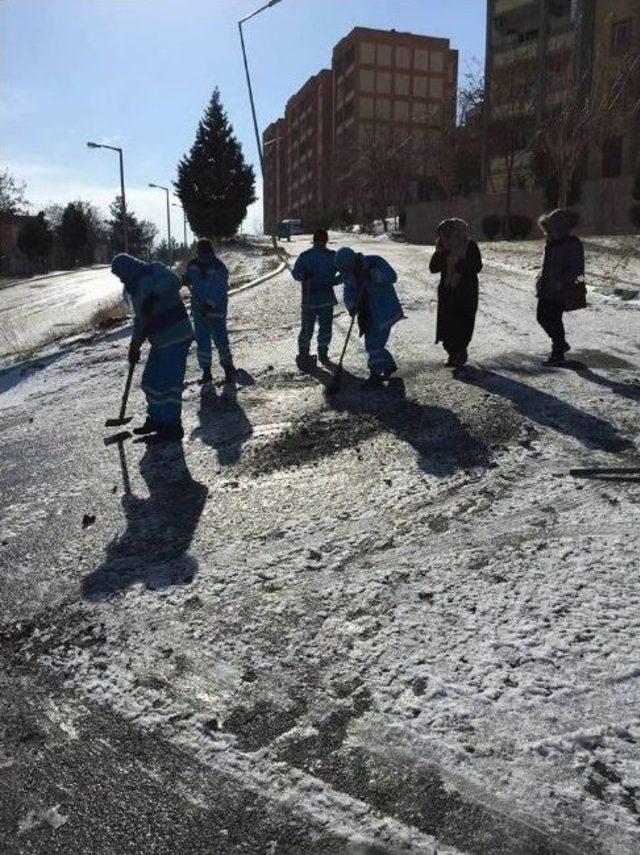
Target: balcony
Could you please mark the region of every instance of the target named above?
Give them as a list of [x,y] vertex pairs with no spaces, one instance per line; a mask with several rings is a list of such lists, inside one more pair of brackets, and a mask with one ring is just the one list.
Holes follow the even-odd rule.
[[519,11],[527,7],[537,7],[538,3],[531,0],[495,0],[494,12],[494,16],[503,15],[517,10]]

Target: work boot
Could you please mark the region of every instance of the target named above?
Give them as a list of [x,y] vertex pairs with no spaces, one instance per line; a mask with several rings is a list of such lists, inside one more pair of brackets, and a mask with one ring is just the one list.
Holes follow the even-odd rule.
[[212,383],[213,379],[211,370],[210,366],[203,369],[202,377],[198,381],[199,385],[203,385],[207,384]]
[[298,354],[296,358],[296,364],[298,368],[301,372],[305,373],[311,370],[315,367],[315,362],[309,354]]
[[157,432],[161,426],[157,423],[148,418],[147,418],[144,423],[140,426],[133,429],[132,433],[139,436],[143,436]]
[[468,360],[468,355],[467,350],[468,349],[464,348],[455,354],[452,360],[452,366],[456,369],[460,369],[464,367]]
[[224,384],[232,384],[235,382],[236,370],[234,365],[229,365],[224,368],[225,375],[224,378]]
[[332,363],[329,357],[328,352],[328,348],[324,347],[320,347],[318,351],[318,357],[321,364],[325,366],[330,366]]
[[549,357],[544,361],[543,365],[556,366],[560,366],[564,364],[564,350],[554,348],[551,353]]
[[169,441],[180,441],[184,436],[184,431],[181,424],[164,424],[158,430],[155,439],[160,442]]
[[372,391],[379,390],[384,388],[383,378],[381,375],[371,372],[369,376],[361,385],[361,389],[367,391]]

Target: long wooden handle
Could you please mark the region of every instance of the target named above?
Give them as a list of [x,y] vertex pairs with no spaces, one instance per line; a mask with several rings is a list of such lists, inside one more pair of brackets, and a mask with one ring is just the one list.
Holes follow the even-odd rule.
[[121,407],[119,417],[120,420],[124,419],[134,372],[135,370],[135,363],[131,362],[129,364],[129,369],[124,391],[122,398]]

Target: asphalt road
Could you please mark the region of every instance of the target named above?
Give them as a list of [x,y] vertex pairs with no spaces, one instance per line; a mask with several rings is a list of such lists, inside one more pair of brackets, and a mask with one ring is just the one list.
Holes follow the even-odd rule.
[[[365,368],[360,341],[351,342],[343,390],[330,401],[322,392],[327,372],[302,377],[293,364],[299,313],[298,288],[285,273],[230,300],[231,341],[237,363],[247,374],[234,393],[198,388],[194,353],[190,356],[184,400],[185,443],[162,449],[140,443],[104,448],[104,419],[116,411],[126,370],[126,329],[80,344],[21,373],[0,400],[2,527],[0,550],[0,850],[16,855],[207,852],[234,855],[329,855],[466,852],[476,855],[630,855],[637,840],[638,651],[638,483],[572,479],[568,467],[638,467],[639,350],[634,310],[600,302],[568,323],[577,368],[549,371],[538,364],[546,346],[533,320],[532,285],[516,258],[490,262],[483,273],[481,309],[468,372],[453,379],[433,341],[434,303],[426,249],[362,240],[361,248],[387,256],[400,272],[399,289],[408,318],[394,330],[391,346],[403,374],[385,393],[367,395],[358,390]],[[334,353],[340,348],[349,318],[336,311]],[[143,399],[136,387],[131,411],[142,419]]]
[[32,350],[86,327],[94,312],[102,306],[109,305],[116,301],[122,292],[122,287],[112,276],[108,267],[85,269],[64,274],[25,280],[0,289],[0,362],[18,353]]

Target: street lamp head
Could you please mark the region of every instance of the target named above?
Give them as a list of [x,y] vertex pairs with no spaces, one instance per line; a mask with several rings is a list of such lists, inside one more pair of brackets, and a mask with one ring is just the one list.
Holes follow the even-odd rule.
[[152,188],[158,188],[158,185],[154,183],[149,183],[148,186]]
[[89,141],[86,143],[88,148],[99,148],[102,146],[101,145],[94,142]]
[[281,0],[269,0],[268,5],[268,7],[271,7],[275,5],[279,2],[281,2]]

